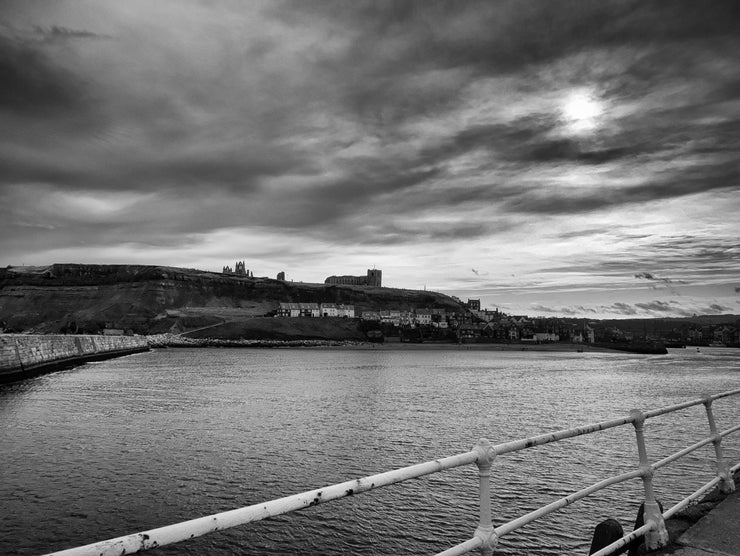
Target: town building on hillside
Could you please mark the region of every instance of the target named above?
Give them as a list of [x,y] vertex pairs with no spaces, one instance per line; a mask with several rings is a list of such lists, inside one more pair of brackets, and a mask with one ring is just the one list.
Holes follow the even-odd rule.
[[382,287],[382,271],[378,269],[367,269],[367,276],[352,276],[348,275],[338,276],[330,276],[325,279],[325,284],[338,285],[352,285],[369,286]]
[[321,303],[321,315],[324,317],[338,317],[338,312],[337,305],[333,303]]
[[551,342],[557,342],[561,340],[558,334],[547,332],[535,332],[532,336],[533,340],[538,343]]
[[415,315],[412,311],[400,311],[400,322],[402,326],[407,326],[412,327],[416,326]]
[[299,316],[312,317],[319,317],[321,314],[319,304],[315,303],[300,303],[301,315]]
[[355,318],[355,310],[353,305],[348,305],[339,304],[337,307],[337,317]]
[[416,309],[415,314],[415,319],[417,324],[422,325],[431,325],[432,319],[432,311],[429,309]]
[[285,281],[285,273],[286,272],[282,271],[277,274],[277,278],[275,278],[279,281]]
[[277,316],[282,317],[300,317],[300,304],[296,303],[283,303],[281,302],[277,311]]
[[401,312],[398,310],[380,310],[380,318],[381,322],[394,325],[395,326],[400,326],[401,320]]
[[481,306],[480,303],[480,299],[468,299],[466,304],[468,309],[475,311],[480,311]]
[[277,316],[284,317],[320,317],[320,312],[319,305],[316,303],[280,303],[277,313]]
[[315,303],[293,303],[285,302],[279,304],[276,314],[279,317],[311,317],[315,318],[322,317],[345,317],[354,318],[355,314],[354,305],[321,304]]
[[497,309],[493,310],[493,311],[487,309],[483,310],[471,310],[472,314],[480,320],[486,322],[497,321],[501,319],[502,315]]

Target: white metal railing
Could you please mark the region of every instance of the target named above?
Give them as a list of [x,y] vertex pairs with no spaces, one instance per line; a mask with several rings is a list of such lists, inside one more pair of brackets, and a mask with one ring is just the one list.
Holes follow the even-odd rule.
[[[531,522],[612,485],[640,477],[643,483],[645,498],[644,526],[597,552],[592,556],[607,556],[644,534],[647,549],[656,549],[668,543],[668,535],[664,521],[717,485],[724,493],[735,490],[732,475],[740,466],[728,468],[723,458],[721,442],[723,437],[740,430],[740,424],[721,432],[717,431],[712,408],[713,400],[740,394],[739,389],[691,400],[671,406],[644,412],[633,410],[629,416],[495,445],[482,438],[471,451],[325,487],[237,509],[53,553],[46,556],[120,556],[171,544],[213,532],[287,513],[397,483],[473,463],[477,465],[479,473],[479,523],[472,538],[438,554],[444,556],[462,555],[477,549],[484,555],[491,555],[499,538]],[[493,525],[491,513],[490,476],[492,463],[497,456],[578,436],[594,433],[629,424],[634,426],[640,463],[636,470],[607,478],[497,527]],[[644,424],[647,419],[692,407],[701,404],[705,406],[711,436],[653,464],[649,464],[644,437]],[[710,443],[714,444],[717,469],[717,477],[662,514],[654,494],[652,480],[655,471]]]

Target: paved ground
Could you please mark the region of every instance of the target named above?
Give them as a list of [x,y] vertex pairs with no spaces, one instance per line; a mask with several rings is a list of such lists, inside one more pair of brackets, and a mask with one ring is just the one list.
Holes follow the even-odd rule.
[[677,556],[690,556],[725,555],[740,556],[740,491],[736,491],[728,496],[706,515],[679,537],[676,543],[681,547],[673,553]]
[[[682,527],[676,522],[672,524],[670,519],[668,525],[673,541],[671,545],[665,549],[651,554],[658,556],[670,554],[676,556],[740,556],[740,488],[728,495],[718,495],[714,500],[707,501],[713,506],[706,513],[698,508],[694,511],[705,514],[691,525],[689,516],[686,526]],[[740,483],[736,474],[736,484]]]

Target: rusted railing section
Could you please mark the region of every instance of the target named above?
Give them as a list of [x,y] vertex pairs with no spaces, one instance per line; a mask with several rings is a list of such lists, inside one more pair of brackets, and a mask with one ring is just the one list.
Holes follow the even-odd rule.
[[[668,539],[664,521],[718,484],[723,493],[735,490],[732,475],[740,466],[728,468],[723,456],[721,442],[723,437],[740,430],[740,424],[721,432],[717,431],[712,410],[712,401],[740,394],[737,389],[646,412],[633,410],[629,416],[495,445],[482,438],[471,451],[313,490],[274,500],[62,551],[52,553],[46,556],[120,556],[164,546],[213,532],[287,513],[412,479],[473,463],[477,464],[479,479],[479,522],[472,538],[438,554],[444,556],[462,555],[478,549],[482,555],[491,556],[499,538],[535,520],[610,486],[637,478],[642,478],[645,496],[645,525],[597,552],[592,556],[606,556],[644,535],[647,548],[651,550],[664,546]],[[594,433],[629,424],[634,425],[639,457],[638,469],[607,478],[497,527],[493,523],[491,512],[490,477],[492,465],[497,456],[578,436]],[[714,444],[718,476],[661,515],[651,482],[655,471],[710,443]],[[710,436],[653,464],[649,463],[644,436],[645,421],[650,418],[704,404],[709,424]]]

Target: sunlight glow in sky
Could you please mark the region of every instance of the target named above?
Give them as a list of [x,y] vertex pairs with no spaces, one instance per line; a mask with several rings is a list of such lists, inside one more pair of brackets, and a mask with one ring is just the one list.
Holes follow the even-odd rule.
[[600,102],[587,93],[579,91],[569,94],[566,98],[562,110],[568,129],[575,133],[583,133],[593,131],[599,124],[604,111]]

